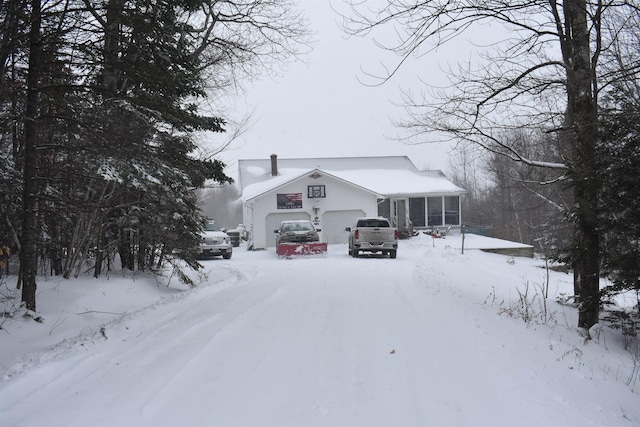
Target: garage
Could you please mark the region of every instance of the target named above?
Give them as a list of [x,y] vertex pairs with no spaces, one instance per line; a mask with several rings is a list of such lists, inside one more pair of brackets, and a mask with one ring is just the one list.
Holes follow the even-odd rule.
[[322,233],[325,241],[330,244],[335,244],[348,243],[348,234],[345,230],[345,227],[351,227],[357,218],[366,216],[363,210],[335,210],[333,211],[326,211],[322,216]]
[[[426,199],[435,197],[445,201],[450,199],[458,202],[450,205],[459,206],[460,195],[466,191],[455,185],[440,171],[421,171],[405,156],[292,159],[279,159],[275,154],[269,159],[251,159],[238,161],[239,179],[243,205],[243,222],[251,231],[249,246],[255,250],[275,246],[275,236],[273,232],[282,220],[319,220],[321,241],[330,244],[346,244],[349,236],[344,227],[352,226],[355,219],[359,217],[386,215],[394,219],[413,219],[412,214],[425,225],[430,213]],[[442,210],[442,218],[452,224],[459,224],[461,215],[458,209]],[[387,209],[381,213],[381,205]]]
[[276,236],[274,230],[279,229],[281,221],[290,220],[311,220],[310,215],[306,212],[288,212],[284,213],[272,213],[267,215],[265,220],[266,226],[266,247],[275,247]]

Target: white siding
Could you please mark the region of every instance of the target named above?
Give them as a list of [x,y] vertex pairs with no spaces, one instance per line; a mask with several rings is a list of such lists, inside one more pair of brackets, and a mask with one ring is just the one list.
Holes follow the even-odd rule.
[[[269,214],[278,214],[283,213],[290,214],[303,213],[307,215],[313,220],[317,218],[319,222],[318,227],[322,229],[324,225],[322,222],[323,216],[327,211],[360,211],[366,216],[377,216],[377,200],[376,195],[368,191],[323,174],[320,178],[302,177],[253,199],[249,205],[245,207],[245,224],[251,230],[254,249],[263,249],[274,244],[275,240],[267,239],[267,231],[273,232],[273,230],[268,230],[266,221]],[[277,209],[277,194],[302,193],[302,209]],[[307,189],[309,185],[325,185],[326,198],[307,199]],[[327,242],[326,238],[321,231],[321,240]],[[328,230],[329,235],[336,230]]]
[[325,212],[322,217],[323,227],[323,232],[328,244],[335,244],[348,243],[348,239],[349,233],[345,231],[345,227],[351,227],[357,218],[366,216],[364,212],[358,209],[359,210],[350,210],[328,211]]

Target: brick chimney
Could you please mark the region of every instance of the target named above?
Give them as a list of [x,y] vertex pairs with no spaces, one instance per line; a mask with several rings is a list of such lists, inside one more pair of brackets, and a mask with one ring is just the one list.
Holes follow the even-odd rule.
[[271,174],[273,177],[278,176],[278,172],[277,155],[275,154],[273,154],[269,157],[271,157]]

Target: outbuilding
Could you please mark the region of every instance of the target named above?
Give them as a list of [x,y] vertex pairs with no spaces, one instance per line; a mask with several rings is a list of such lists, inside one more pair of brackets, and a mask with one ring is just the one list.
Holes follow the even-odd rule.
[[251,159],[238,161],[239,181],[243,204],[243,220],[250,233],[250,246],[254,249],[262,249],[276,245],[274,231],[283,220],[298,219],[310,219],[321,231],[321,240],[330,244],[346,243],[348,236],[344,229],[352,224],[356,218],[366,216],[383,216],[389,218],[402,234],[409,235],[415,229],[459,227],[461,223],[460,197],[466,191],[451,182],[441,171],[419,171],[407,156],[281,159],[273,154],[270,159]]

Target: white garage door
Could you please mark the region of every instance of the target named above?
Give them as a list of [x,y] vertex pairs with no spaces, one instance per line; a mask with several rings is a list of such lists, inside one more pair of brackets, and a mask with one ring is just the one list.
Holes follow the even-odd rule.
[[365,213],[361,210],[342,210],[338,211],[327,211],[322,216],[322,229],[323,235],[328,244],[333,244],[348,243],[348,234],[345,230],[345,227],[351,227],[357,218],[365,216]]
[[287,212],[285,213],[274,213],[267,215],[265,220],[266,224],[266,247],[275,247],[275,243],[276,237],[274,230],[279,229],[281,221],[288,220],[309,220],[311,219],[309,214],[305,212],[301,212],[291,213]]

